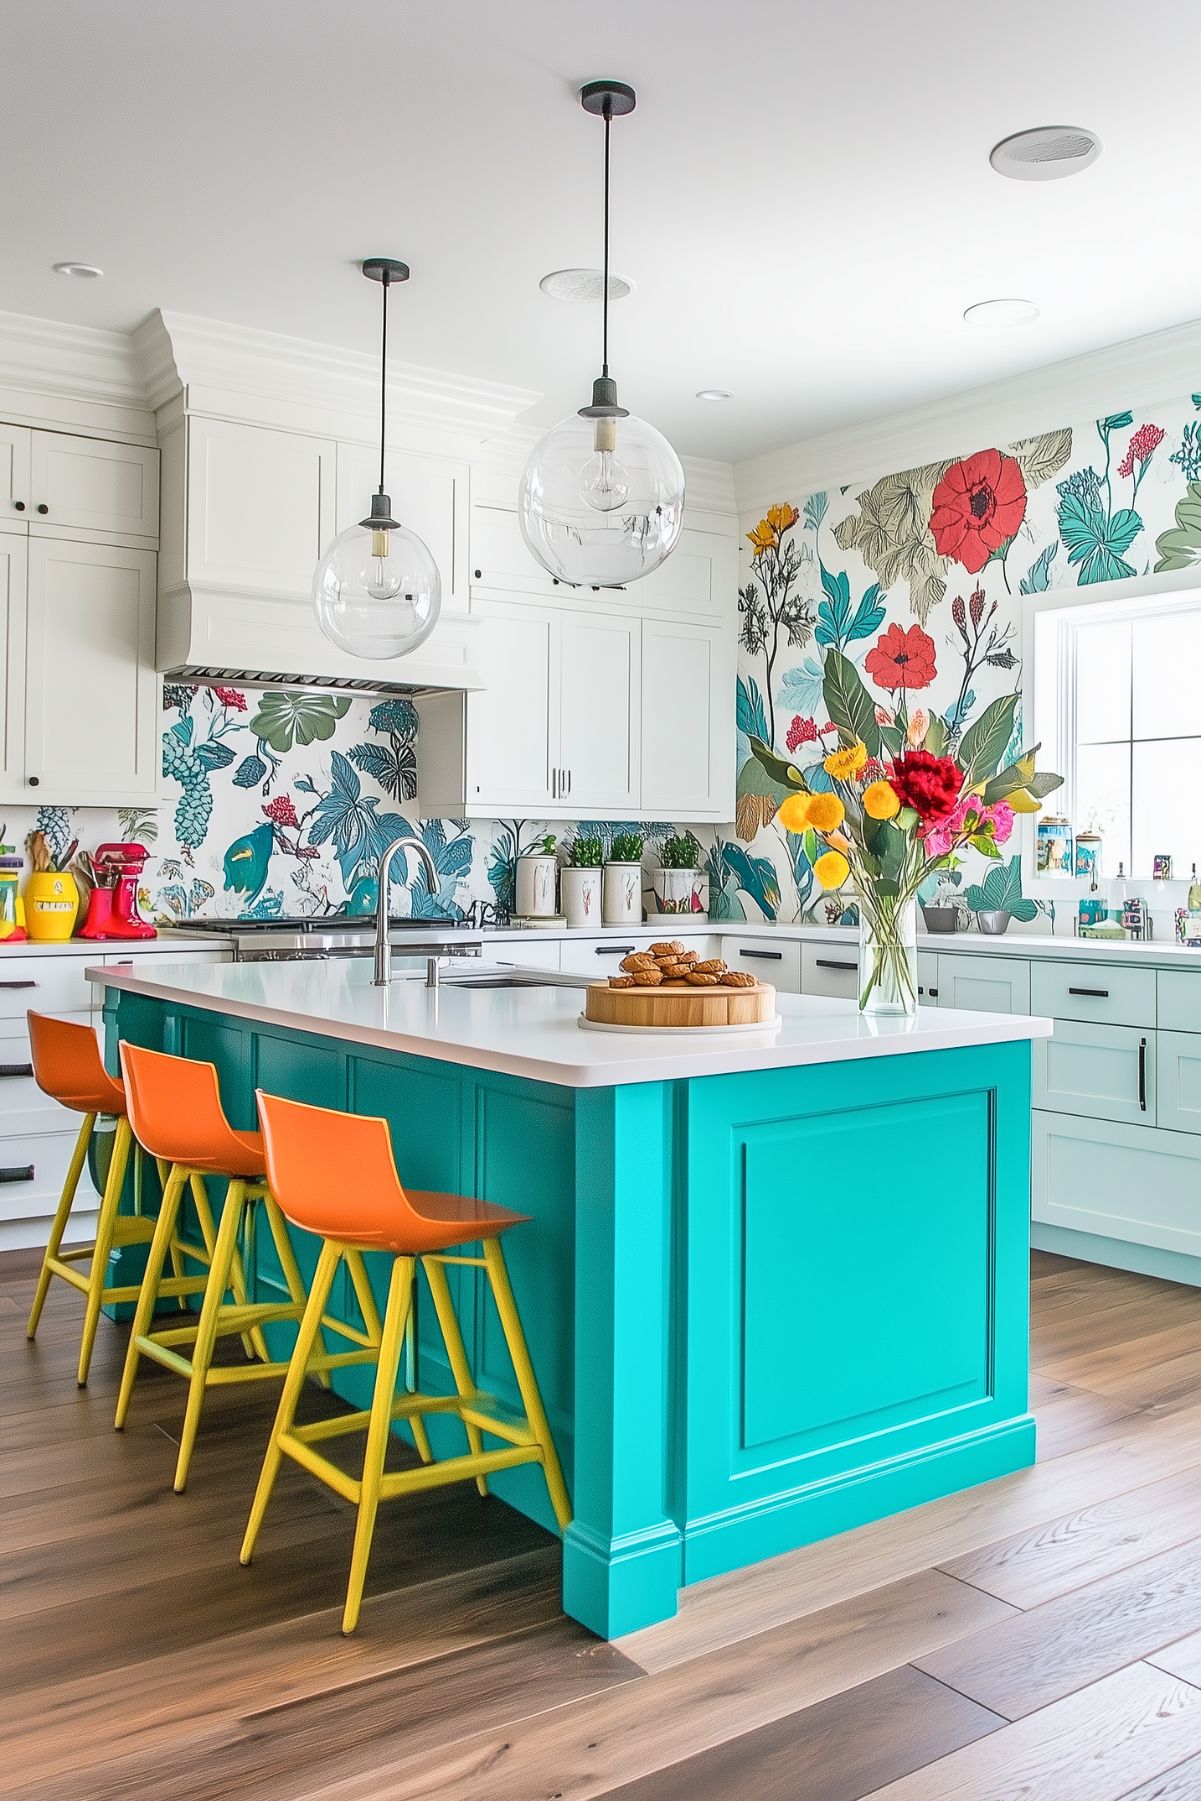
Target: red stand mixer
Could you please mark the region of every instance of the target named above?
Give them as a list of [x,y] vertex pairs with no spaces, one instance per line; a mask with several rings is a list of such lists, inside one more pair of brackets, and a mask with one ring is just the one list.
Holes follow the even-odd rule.
[[157,936],[156,928],[141,918],[138,903],[138,887],[149,853],[148,848],[138,843],[109,843],[99,845],[92,858],[92,864],[97,880],[91,891],[85,923],[77,936],[89,940],[128,940],[153,938]]

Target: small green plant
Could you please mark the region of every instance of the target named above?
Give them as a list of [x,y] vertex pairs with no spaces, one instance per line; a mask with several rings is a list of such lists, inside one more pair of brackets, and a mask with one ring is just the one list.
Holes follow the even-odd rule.
[[548,833],[539,839],[533,842],[520,853],[522,857],[549,855],[554,855],[557,840],[555,834]]
[[610,848],[609,861],[616,863],[641,863],[645,840],[641,834],[633,832],[620,832],[613,835]]
[[596,868],[602,866],[604,859],[604,848],[602,839],[598,836],[585,836],[576,838],[569,847],[568,859],[570,866],[578,868]]
[[679,869],[696,869],[700,866],[701,848],[694,834],[690,832],[669,835],[664,841],[661,853],[661,863],[664,868]]
[[987,872],[983,884],[970,883],[965,892],[966,903],[973,912],[985,910],[1007,911],[1019,922],[1027,923],[1035,918],[1039,910],[1038,903],[1023,895],[1020,860],[1016,855],[1006,864],[995,864]]

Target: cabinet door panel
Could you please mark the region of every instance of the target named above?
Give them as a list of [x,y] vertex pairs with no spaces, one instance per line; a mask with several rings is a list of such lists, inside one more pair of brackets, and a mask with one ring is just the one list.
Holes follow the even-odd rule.
[[0,535],[0,792],[9,800],[28,799],[24,786],[24,734],[28,540],[17,535]]
[[550,770],[557,753],[557,728],[552,738],[552,686],[558,659],[558,614],[553,608],[491,606],[483,613],[477,641],[480,667],[487,688],[467,696],[467,798],[473,807],[495,804],[499,810],[546,808],[550,803]]
[[559,802],[578,812],[639,807],[639,750],[637,734],[636,698],[639,693],[640,635],[638,622],[599,614],[574,615],[565,611],[561,616],[559,632],[559,749],[556,762],[566,771]]
[[1133,1027],[1095,1026],[1063,1021],[1056,1024],[1054,1036],[1033,1042],[1034,1104],[1041,1108],[1106,1120],[1120,1120],[1135,1126],[1155,1124],[1155,1061],[1150,1036]]
[[573,590],[559,583],[538,561],[525,545],[515,510],[482,504],[471,509],[470,577],[474,587],[508,593],[544,596],[570,596]]
[[[385,460],[385,480],[395,517],[421,537],[434,557],[442,582],[442,602],[445,607],[466,610],[468,602],[466,573],[469,465],[390,449]],[[368,514],[370,497],[378,486],[378,448],[339,441],[337,448],[337,481],[336,514],[328,540]]]
[[685,527],[674,551],[661,566],[625,592],[639,606],[661,612],[715,618],[732,617],[737,586],[737,541],[735,529],[726,536]]
[[1179,1131],[1201,1133],[1201,1034],[1162,1031],[1155,1035],[1156,1065],[1157,1121],[1159,1125]]
[[30,542],[25,760],[26,783],[36,776],[38,785],[29,798],[41,804],[134,804],[157,794],[160,756],[158,680],[154,672],[155,560],[153,552],[34,538]]
[[801,989],[804,994],[852,1000],[857,998],[858,976],[858,934],[848,931],[845,944],[822,942],[805,942],[800,946],[801,964]]
[[1037,1222],[1195,1256],[1201,1255],[1201,1141],[1183,1133],[1144,1129],[1104,1120],[1081,1121],[1054,1112],[1033,1112],[1032,1211]]
[[1031,983],[1032,1011],[1058,1018],[1130,1026],[1154,1026],[1156,1022],[1156,984],[1155,971],[1110,963],[1079,962],[1073,958],[1057,962],[1038,960],[1033,966]]
[[30,513],[30,446],[31,434],[28,428],[0,423],[0,531],[26,534]]
[[336,446],[329,440],[205,418],[189,420],[188,513],[188,566],[192,582],[308,599],[334,505]]
[[36,431],[32,432],[29,517],[33,531],[72,528],[89,533],[157,541],[159,525],[159,464],[157,448],[116,443],[63,433]]
[[938,956],[938,1000],[942,1006],[985,1012],[1026,1013],[1030,1012],[1030,965],[1023,961],[1010,958],[944,953]]
[[918,950],[918,983],[919,1005],[943,1005],[939,984],[938,961],[936,954],[926,951]]
[[778,938],[722,934],[720,953],[731,968],[751,972],[781,992],[798,993],[802,991],[802,946],[797,942]]
[[642,811],[661,818],[685,821],[732,817],[735,752],[735,679],[728,636],[721,628],[645,619],[642,626],[641,736],[642,740]]

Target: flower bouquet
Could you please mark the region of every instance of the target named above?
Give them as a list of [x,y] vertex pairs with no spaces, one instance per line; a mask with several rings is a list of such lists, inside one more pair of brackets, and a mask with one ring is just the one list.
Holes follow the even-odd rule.
[[859,1007],[867,1013],[912,1014],[917,1010],[916,903],[919,889],[929,875],[951,868],[965,846],[996,862],[1019,813],[1038,813],[1044,798],[1061,784],[1061,776],[1036,770],[1037,745],[1006,763],[1016,720],[1018,695],[1006,695],[987,704],[959,738],[953,740],[945,717],[919,709],[911,719],[876,708],[853,662],[836,647],[828,647],[823,660],[823,702],[831,724],[816,736],[819,759],[803,769],[753,737],[750,743],[777,800],[776,818],[786,832],[802,835],[804,852],[820,885],[830,891],[851,884],[860,913]]

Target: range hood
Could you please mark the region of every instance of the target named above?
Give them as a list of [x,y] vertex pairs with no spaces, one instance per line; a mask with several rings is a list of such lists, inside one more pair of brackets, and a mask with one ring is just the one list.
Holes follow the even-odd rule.
[[467,615],[444,614],[430,637],[411,655],[388,661],[363,660],[341,652],[321,634],[309,601],[293,596],[234,594],[219,588],[184,583],[159,592],[156,665],[166,679],[210,686],[315,688],[345,693],[418,695],[483,688],[473,653],[477,622]]

